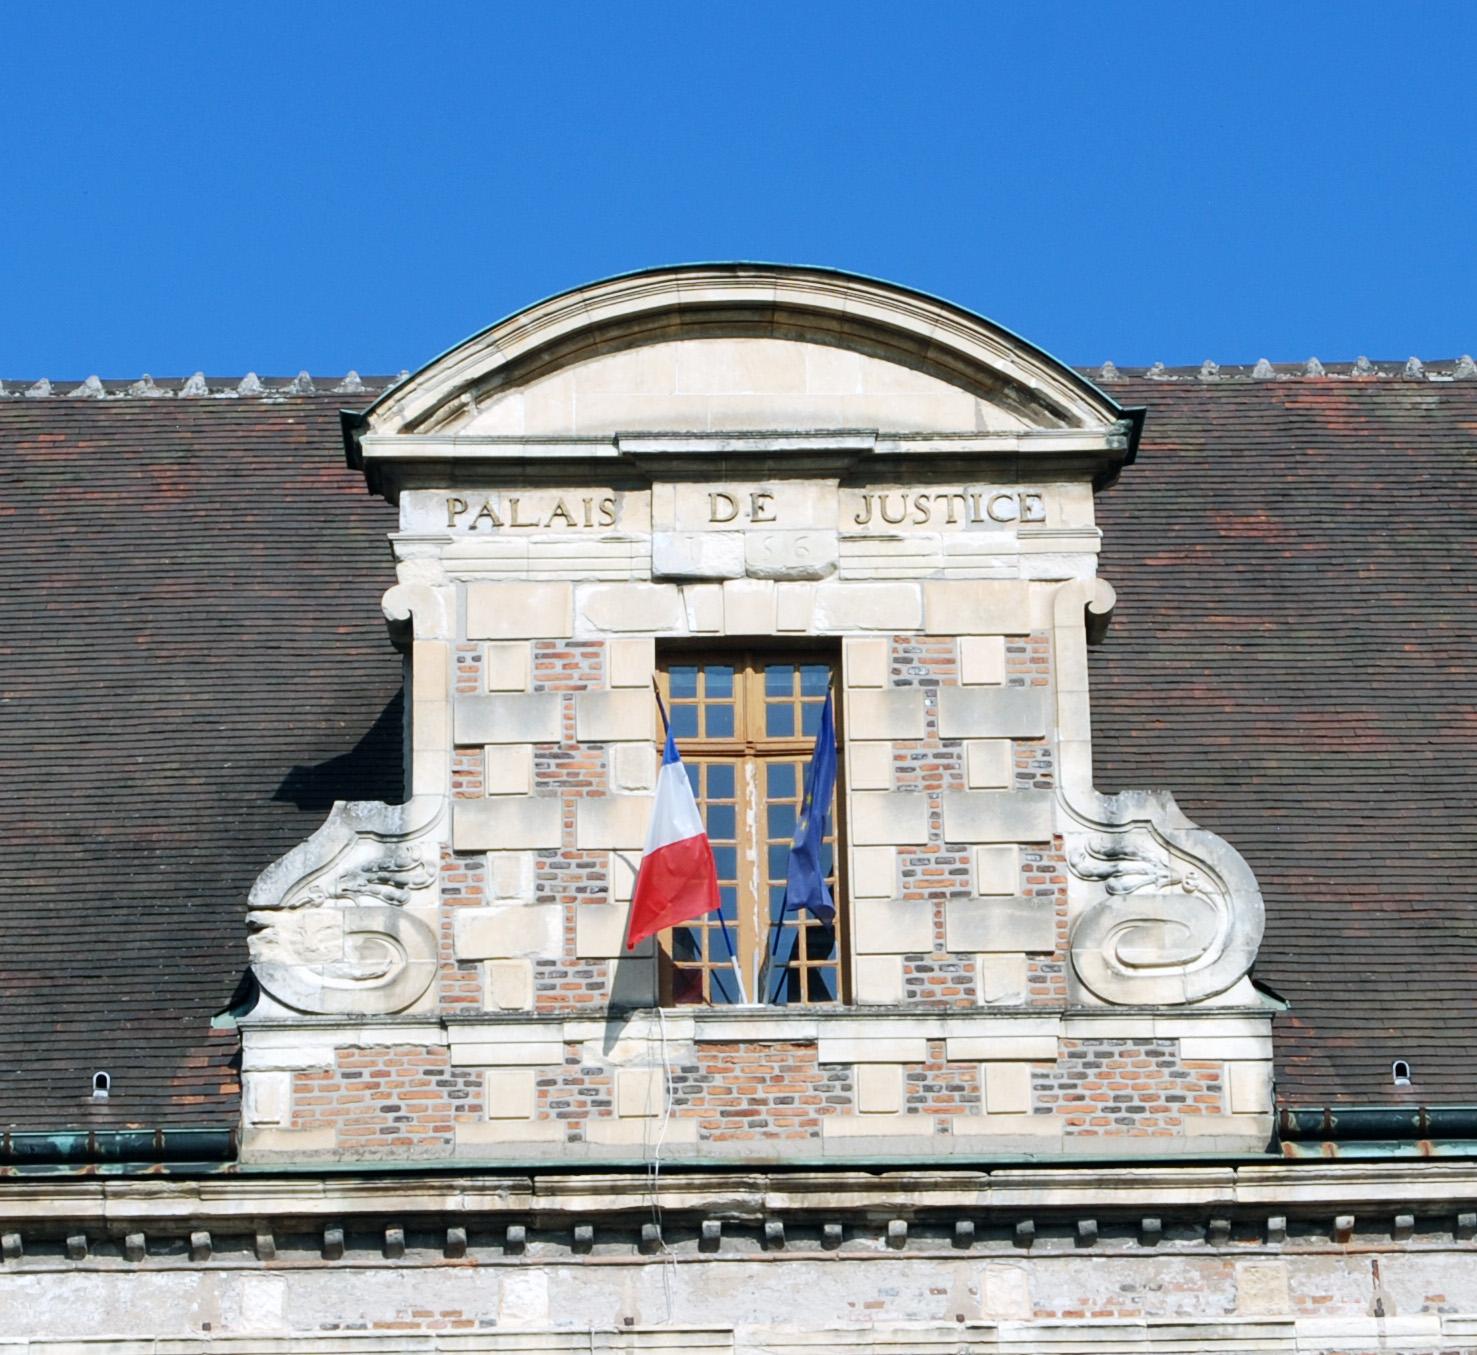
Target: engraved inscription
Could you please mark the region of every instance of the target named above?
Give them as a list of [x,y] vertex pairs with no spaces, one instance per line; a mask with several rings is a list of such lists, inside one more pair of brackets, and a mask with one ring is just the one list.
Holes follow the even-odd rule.
[[616,525],[616,498],[609,494],[596,496],[560,497],[520,495],[494,496],[477,501],[455,496],[446,497],[446,527],[475,531],[514,528],[554,529],[589,528],[608,529]]
[[862,527],[882,525],[891,526],[963,525],[990,522],[999,524],[1044,522],[1046,517],[1044,497],[1041,493],[1030,491],[993,491],[961,489],[938,491],[861,491],[859,505],[849,519],[852,525]]

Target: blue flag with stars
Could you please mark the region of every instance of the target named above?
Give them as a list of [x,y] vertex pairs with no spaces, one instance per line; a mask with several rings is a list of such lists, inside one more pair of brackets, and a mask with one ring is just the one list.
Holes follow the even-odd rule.
[[802,802],[788,861],[784,910],[804,908],[823,922],[833,922],[836,910],[820,863],[835,786],[837,759],[832,696],[828,690],[810,763],[806,775]]

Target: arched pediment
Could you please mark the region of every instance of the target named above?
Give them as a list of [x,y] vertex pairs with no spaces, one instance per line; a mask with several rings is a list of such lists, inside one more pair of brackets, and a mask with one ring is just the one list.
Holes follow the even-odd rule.
[[623,431],[776,428],[775,418],[792,417],[794,428],[872,428],[966,433],[1010,429],[1083,429],[1117,422],[1123,411],[1083,377],[1015,335],[961,308],[897,286],[828,270],[751,265],[706,265],[653,270],[598,282],[535,304],[463,342],[384,394],[364,414],[373,433],[578,436]]

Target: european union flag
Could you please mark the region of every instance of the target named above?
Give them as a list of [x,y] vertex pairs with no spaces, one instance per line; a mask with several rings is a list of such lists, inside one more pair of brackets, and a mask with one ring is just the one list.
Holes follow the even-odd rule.
[[784,910],[807,908],[815,918],[828,923],[834,920],[836,910],[821,867],[821,858],[835,786],[837,759],[832,696],[828,690],[810,763],[805,780],[803,798],[788,861]]

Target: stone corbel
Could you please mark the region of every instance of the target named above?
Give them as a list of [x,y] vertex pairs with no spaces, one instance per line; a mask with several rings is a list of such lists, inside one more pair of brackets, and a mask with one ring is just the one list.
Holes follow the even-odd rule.
[[381,606],[392,644],[401,652],[408,652],[414,640],[450,640],[454,633],[454,600],[450,589],[420,582],[403,582],[390,587],[382,597]]
[[439,852],[446,817],[443,797],[421,795],[399,806],[375,802],[338,802],[320,830],[263,871],[250,891],[248,920],[252,970],[265,994],[286,1008],[300,1013],[380,1015],[405,1011],[425,994],[436,974],[438,935],[429,921],[438,902]]
[[1057,684],[1059,747],[1058,816],[1074,886],[1074,901],[1086,897],[1071,926],[1069,946],[1075,975],[1087,990],[1105,1002],[1127,1006],[1197,1003],[1226,993],[1249,973],[1264,930],[1264,904],[1252,870],[1230,844],[1187,819],[1167,791],[1127,791],[1105,796],[1093,787],[1086,645],[1090,636],[1100,636],[1114,605],[1113,590],[1102,580],[1064,582],[1054,598],[1054,650]]

